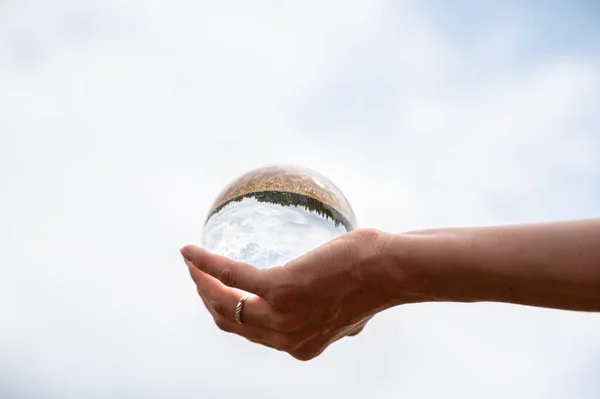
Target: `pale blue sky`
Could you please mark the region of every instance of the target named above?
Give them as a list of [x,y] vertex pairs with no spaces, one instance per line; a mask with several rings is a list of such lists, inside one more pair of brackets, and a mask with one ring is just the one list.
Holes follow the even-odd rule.
[[[304,398],[308,396],[455,398],[597,399],[600,395],[600,317],[596,315],[499,305],[418,305],[393,309],[375,318],[358,338],[339,342],[313,362],[304,363],[218,331],[197,297],[177,248],[184,244],[199,243],[204,217],[215,197],[230,180],[255,167],[281,162],[301,165],[322,172],[341,188],[355,209],[359,224],[394,231],[443,226],[500,224],[600,216],[600,40],[599,7],[595,1],[532,2],[379,2],[375,1],[229,2],[103,0],[15,1],[0,2],[0,226],[0,398],[168,398],[209,397]],[[240,371],[237,387],[230,377]]]

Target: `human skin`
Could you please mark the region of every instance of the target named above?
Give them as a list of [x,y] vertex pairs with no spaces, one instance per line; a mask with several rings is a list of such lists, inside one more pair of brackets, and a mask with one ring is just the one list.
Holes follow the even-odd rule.
[[[199,294],[218,327],[253,341],[288,353],[299,360],[312,360],[338,339],[358,334],[373,315],[389,308],[409,303],[432,302],[496,302],[579,311],[600,311],[600,219],[506,226],[465,228],[449,228],[394,234],[372,229],[362,229],[343,235],[283,266],[263,270],[213,254],[197,246],[185,246],[181,250]],[[243,307],[243,325],[233,319],[239,298],[250,293]]]

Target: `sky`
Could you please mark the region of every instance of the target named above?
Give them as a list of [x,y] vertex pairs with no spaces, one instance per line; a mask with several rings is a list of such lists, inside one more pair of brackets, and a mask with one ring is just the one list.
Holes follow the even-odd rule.
[[267,1],[243,2],[98,0],[0,1],[0,382],[0,398],[273,398],[348,397],[588,399],[600,397],[600,315],[497,304],[423,304],[398,307],[377,315],[359,336],[337,342],[318,358],[306,363],[218,330],[199,299],[178,250],[184,244],[200,243],[204,219],[215,197],[231,180],[254,168],[283,163],[311,168],[330,178],[347,195],[360,225],[395,232],[434,227],[492,225],[600,217],[600,7],[595,0],[503,2],[387,1]]

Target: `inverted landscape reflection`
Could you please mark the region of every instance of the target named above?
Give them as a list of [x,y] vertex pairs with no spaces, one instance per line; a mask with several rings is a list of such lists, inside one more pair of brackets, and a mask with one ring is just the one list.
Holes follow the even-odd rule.
[[294,259],[349,231],[352,227],[322,211],[296,203],[280,203],[264,201],[263,197],[247,196],[229,202],[209,217],[204,227],[202,246],[212,252],[239,261],[247,263],[261,269],[284,265]]

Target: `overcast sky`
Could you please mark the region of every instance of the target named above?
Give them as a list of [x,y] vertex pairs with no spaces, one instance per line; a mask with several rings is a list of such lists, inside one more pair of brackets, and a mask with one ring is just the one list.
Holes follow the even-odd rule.
[[428,227],[484,225],[600,217],[600,7],[596,0],[479,2],[475,1],[247,1],[3,0],[0,5],[0,398],[304,398],[308,397],[596,399],[600,397],[600,315],[493,304],[421,304],[392,309],[374,318],[359,337],[339,341],[313,362],[305,362],[218,331],[199,299],[178,250],[183,244],[200,243],[203,221],[214,198],[229,181],[252,168],[275,163],[297,164],[317,170],[337,183],[353,205],[360,225],[397,232]]

